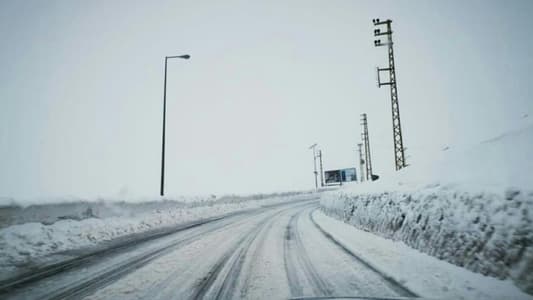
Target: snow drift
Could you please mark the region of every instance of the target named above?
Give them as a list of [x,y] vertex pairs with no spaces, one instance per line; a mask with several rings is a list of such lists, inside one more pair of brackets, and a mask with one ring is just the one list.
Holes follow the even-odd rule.
[[533,158],[533,125],[481,143],[471,149],[442,152],[437,162],[410,166],[391,177],[375,182],[348,186],[337,191],[324,193],[321,200],[322,210],[327,214],[357,227],[391,239],[400,240],[410,246],[428,254],[479,273],[504,279],[511,278],[518,287],[533,295]]
[[189,201],[154,201],[142,203],[116,202],[103,200],[37,205],[25,207],[9,206],[0,207],[0,254],[0,281],[11,277],[16,273],[34,265],[46,264],[61,260],[67,251],[91,248],[119,238],[175,226],[188,222],[222,216],[226,214],[292,201],[309,199],[317,196],[304,192],[290,192],[267,195],[255,195],[243,197],[231,196],[218,198],[196,199]]
[[210,206],[224,204],[236,204],[252,200],[260,200],[283,197],[305,193],[301,192],[287,192],[264,194],[256,194],[244,196],[234,195],[226,195],[218,198],[214,195],[198,196],[184,196],[166,197],[160,200],[154,200],[148,197],[114,197],[84,198],[72,197],[16,200],[7,198],[0,198],[0,229],[12,225],[36,222],[49,225],[62,220],[81,220],[89,218],[132,217],[140,214],[157,210],[168,210],[189,209],[201,206]]

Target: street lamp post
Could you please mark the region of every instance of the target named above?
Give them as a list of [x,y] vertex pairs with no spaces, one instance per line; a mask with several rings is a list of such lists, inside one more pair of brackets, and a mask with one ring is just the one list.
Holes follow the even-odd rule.
[[167,74],[167,65],[168,59],[176,58],[189,59],[191,55],[182,55],[180,56],[166,56],[165,59],[164,83],[164,95],[163,112],[163,116],[162,139],[162,145],[161,168],[161,176],[160,195],[163,196],[164,194],[164,186],[165,164],[165,143],[166,121],[166,96]]

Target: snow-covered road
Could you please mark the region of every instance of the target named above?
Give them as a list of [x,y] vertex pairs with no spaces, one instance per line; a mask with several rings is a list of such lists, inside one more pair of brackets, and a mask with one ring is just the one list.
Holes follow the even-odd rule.
[[424,297],[462,299],[487,299],[504,295],[514,295],[513,299],[530,299],[506,282],[482,276],[427,256],[402,244],[380,238],[325,216],[319,209],[318,199],[278,204],[185,224],[171,230],[126,240],[95,252],[85,253],[68,253],[75,258],[36,271],[15,281],[0,283],[0,298],[5,299],[262,299],[295,299],[312,297],[371,297],[375,299],[408,299],[416,297],[422,292]]
[[316,200],[274,206],[195,223],[189,224],[170,234],[126,243],[121,246],[102,251],[94,255],[87,255],[61,265],[36,272],[34,278],[26,278],[20,283],[1,286],[1,298],[25,299],[29,298],[50,299],[70,298],[107,299],[173,299],[220,298],[278,299],[308,296],[416,296],[405,287],[362,262],[354,254],[338,245],[330,234],[320,227],[312,217],[319,204]]

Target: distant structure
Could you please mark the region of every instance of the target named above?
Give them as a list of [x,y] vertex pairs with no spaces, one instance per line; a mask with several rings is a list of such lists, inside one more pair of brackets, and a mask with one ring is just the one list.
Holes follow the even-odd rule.
[[318,182],[317,175],[318,175],[316,163],[316,159],[317,157],[316,152],[316,148],[317,144],[316,143],[312,145],[308,148],[313,150],[313,157],[314,169],[315,185],[315,189],[318,190]]
[[324,185],[324,181],[323,174],[324,174],[323,169],[322,154],[322,151],[320,150],[318,150],[319,163],[320,169],[320,177],[321,187],[325,186]]
[[364,174],[363,170],[365,161],[364,160],[363,158],[362,147],[363,144],[362,143],[358,143],[357,146],[358,146],[359,158],[360,177],[360,182],[363,182],[364,180]]
[[[387,42],[383,43],[379,38],[373,42],[376,47],[384,46],[388,46],[388,54],[389,68],[381,68],[377,67],[378,87],[385,85],[390,85],[392,110],[393,132],[393,139],[395,159],[395,166],[396,170],[400,170],[406,166],[401,128],[399,106],[397,90],[397,80],[395,72],[395,68],[392,35],[393,32],[391,26],[392,21],[389,19],[385,21],[380,21],[380,19],[373,19],[374,26],[378,26],[385,25],[387,31],[383,32],[378,28],[374,30],[374,35],[375,37],[386,35],[387,37]],[[380,82],[380,72],[389,72],[389,82]]]
[[367,116],[366,113],[362,113],[364,114],[361,114],[361,123],[362,129],[361,138],[363,142],[365,155],[365,160],[364,158],[366,168],[365,172],[366,180],[373,180],[372,175],[372,165],[370,151],[370,146],[368,128]]

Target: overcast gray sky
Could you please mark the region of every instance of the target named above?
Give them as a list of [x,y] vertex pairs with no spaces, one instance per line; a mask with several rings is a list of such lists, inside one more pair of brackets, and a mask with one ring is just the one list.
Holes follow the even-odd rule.
[[394,170],[389,89],[376,87],[375,66],[387,64],[385,48],[373,48],[373,18],[391,18],[393,22],[399,97],[404,137],[409,164],[427,158],[446,145],[461,146],[475,143],[520,125],[524,115],[533,112],[533,86],[531,82],[533,44],[531,37],[533,1],[244,1],[1,1],[0,9],[0,196],[19,197],[115,195],[121,192],[130,195],[158,195],[160,164],[164,55],[191,54],[191,60],[169,60],[167,100],[167,190],[168,194],[249,193],[313,188],[312,153],[307,147],[317,141],[323,151],[326,169],[352,166],[357,162],[355,149],[360,137],[359,114],[368,113],[374,169],[380,175]]

